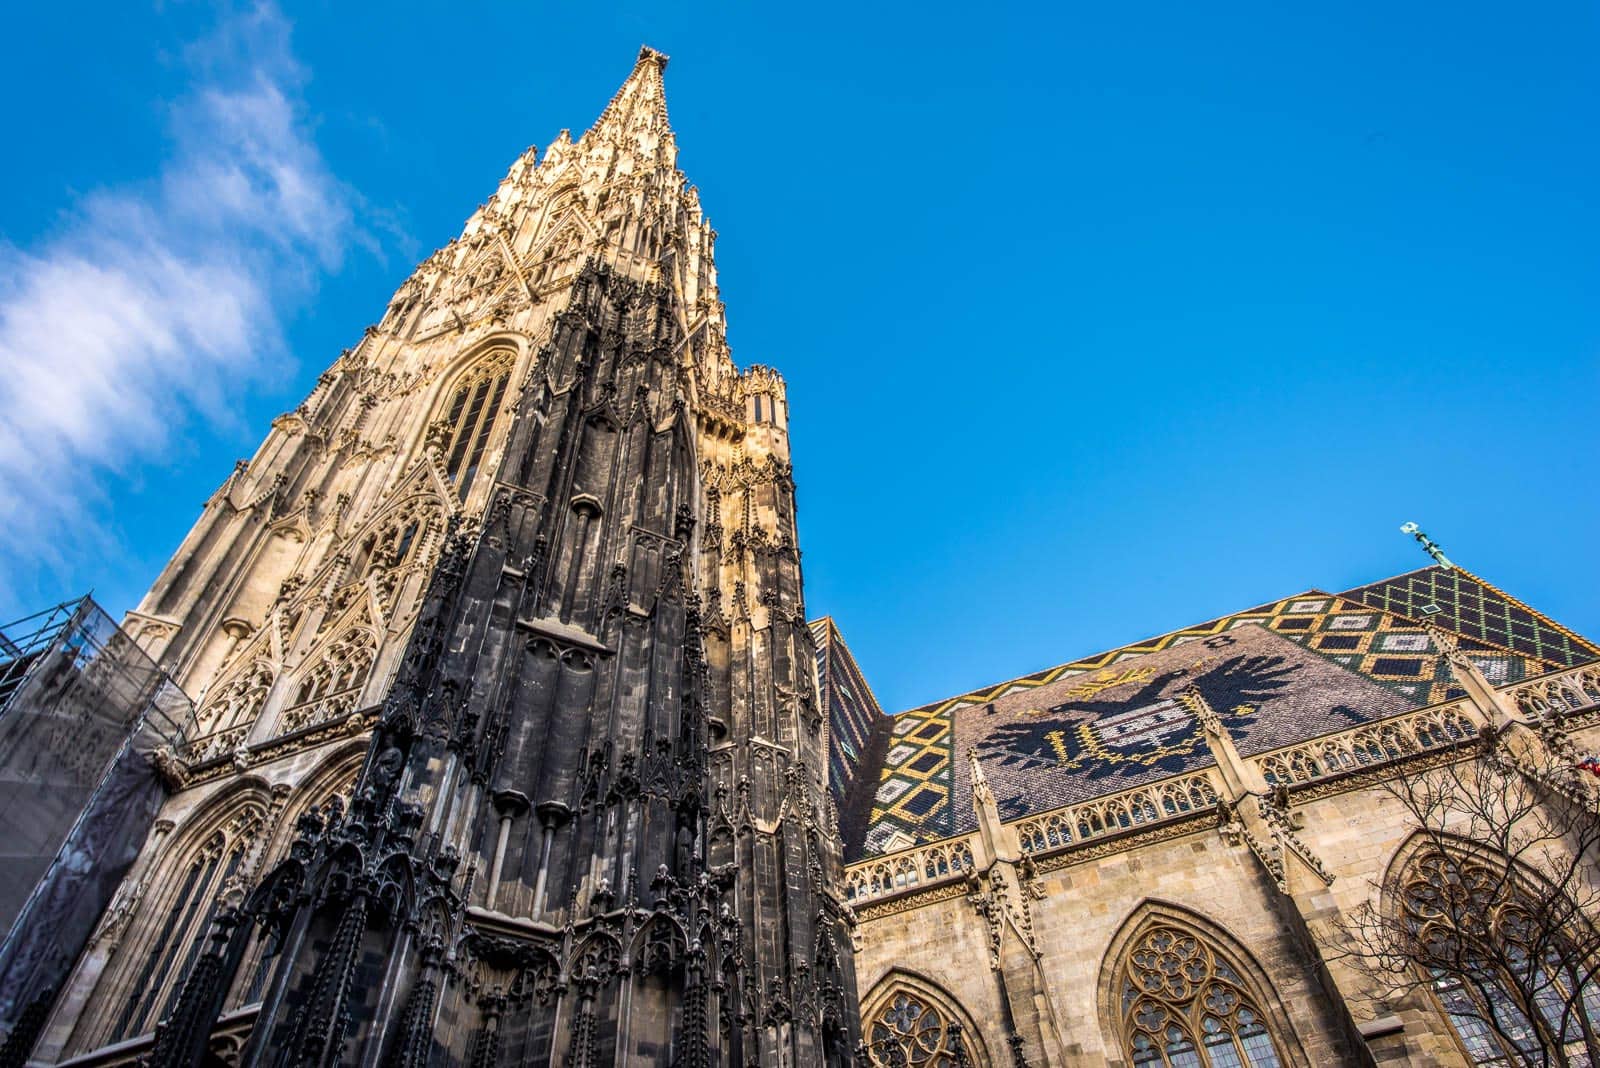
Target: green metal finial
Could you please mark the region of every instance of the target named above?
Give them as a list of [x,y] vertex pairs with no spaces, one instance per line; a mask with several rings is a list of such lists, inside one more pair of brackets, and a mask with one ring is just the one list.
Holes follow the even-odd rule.
[[1407,522],[1400,527],[1401,532],[1412,535],[1429,555],[1433,558],[1438,565],[1447,570],[1454,569],[1455,566],[1444,553],[1442,549],[1424,533],[1415,522]]

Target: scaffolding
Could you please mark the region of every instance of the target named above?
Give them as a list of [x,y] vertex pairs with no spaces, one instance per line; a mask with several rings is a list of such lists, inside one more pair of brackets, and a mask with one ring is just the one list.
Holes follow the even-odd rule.
[[179,749],[194,724],[193,703],[90,597],[83,597],[0,627],[0,932],[0,1036],[14,1030],[22,1014],[48,1006],[144,841],[167,791],[149,756],[159,748]]

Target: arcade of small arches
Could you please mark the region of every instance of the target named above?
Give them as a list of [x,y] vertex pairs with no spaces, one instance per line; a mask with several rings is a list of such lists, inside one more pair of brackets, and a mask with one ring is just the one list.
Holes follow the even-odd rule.
[[282,728],[286,732],[295,731],[319,722],[324,722],[355,710],[377,653],[378,638],[370,628],[354,627],[322,647],[314,663],[303,672],[289,707],[284,711]]

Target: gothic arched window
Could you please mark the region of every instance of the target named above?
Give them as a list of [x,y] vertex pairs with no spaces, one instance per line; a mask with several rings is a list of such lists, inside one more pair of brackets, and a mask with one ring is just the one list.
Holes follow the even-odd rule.
[[436,522],[437,506],[432,497],[416,497],[392,510],[360,537],[352,540],[348,553],[350,561],[345,573],[347,582],[359,582],[371,572],[381,570],[393,575],[413,561],[414,552],[425,543]]
[[920,992],[901,986],[893,990],[872,1013],[864,1028],[872,1062],[880,1068],[962,1068],[976,1063],[960,1027],[949,1013]]
[[496,350],[480,360],[458,377],[447,395],[442,416],[435,424],[433,436],[446,476],[461,497],[465,497],[483,457],[495,419],[507,389],[515,354],[508,350]]
[[172,1006],[186,976],[205,947],[206,936],[217,910],[219,893],[242,864],[254,837],[261,829],[261,812],[249,807],[236,815],[226,826],[209,834],[198,848],[185,854],[180,852],[175,866],[168,867],[161,884],[172,887],[165,898],[155,903],[158,910],[149,939],[134,962],[136,966],[123,1003],[118,1010],[112,1040],[128,1039],[150,1031]]
[[1117,980],[1123,1053],[1132,1065],[1178,1068],[1277,1068],[1281,1062],[1264,1016],[1236,968],[1218,949],[1197,933],[1167,922],[1157,922],[1144,929],[1128,948]]
[[[360,746],[328,761],[321,770],[314,772],[301,781],[275,821],[276,833],[272,841],[263,845],[254,875],[270,873],[288,854],[298,834],[300,818],[313,808],[327,814],[331,802],[346,811],[365,749]],[[224,1003],[228,1011],[259,1002],[276,957],[267,952],[273,940],[266,928],[257,926],[250,932],[248,944],[235,975],[233,989]]]
[[[1600,1064],[1600,982],[1595,982],[1594,962],[1571,941],[1561,937],[1547,918],[1541,918],[1506,867],[1471,855],[1432,848],[1422,851],[1406,866],[1397,895],[1413,960],[1426,971],[1437,999],[1474,1064],[1502,1066],[1542,1063]],[[1565,1060],[1552,1055],[1560,1049]]]

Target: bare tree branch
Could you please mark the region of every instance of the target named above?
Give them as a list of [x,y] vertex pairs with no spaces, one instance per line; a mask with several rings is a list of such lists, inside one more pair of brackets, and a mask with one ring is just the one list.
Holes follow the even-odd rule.
[[1600,812],[1557,746],[1512,745],[1506,734],[1487,731],[1447,764],[1397,775],[1381,785],[1415,825],[1417,841],[1405,866],[1372,881],[1373,896],[1342,921],[1343,956],[1391,1000],[1425,989],[1452,1017],[1479,1022],[1512,1062],[1557,1065],[1600,1063],[1600,1020],[1590,1016],[1600,1005],[1600,882],[1594,866],[1600,854]]

